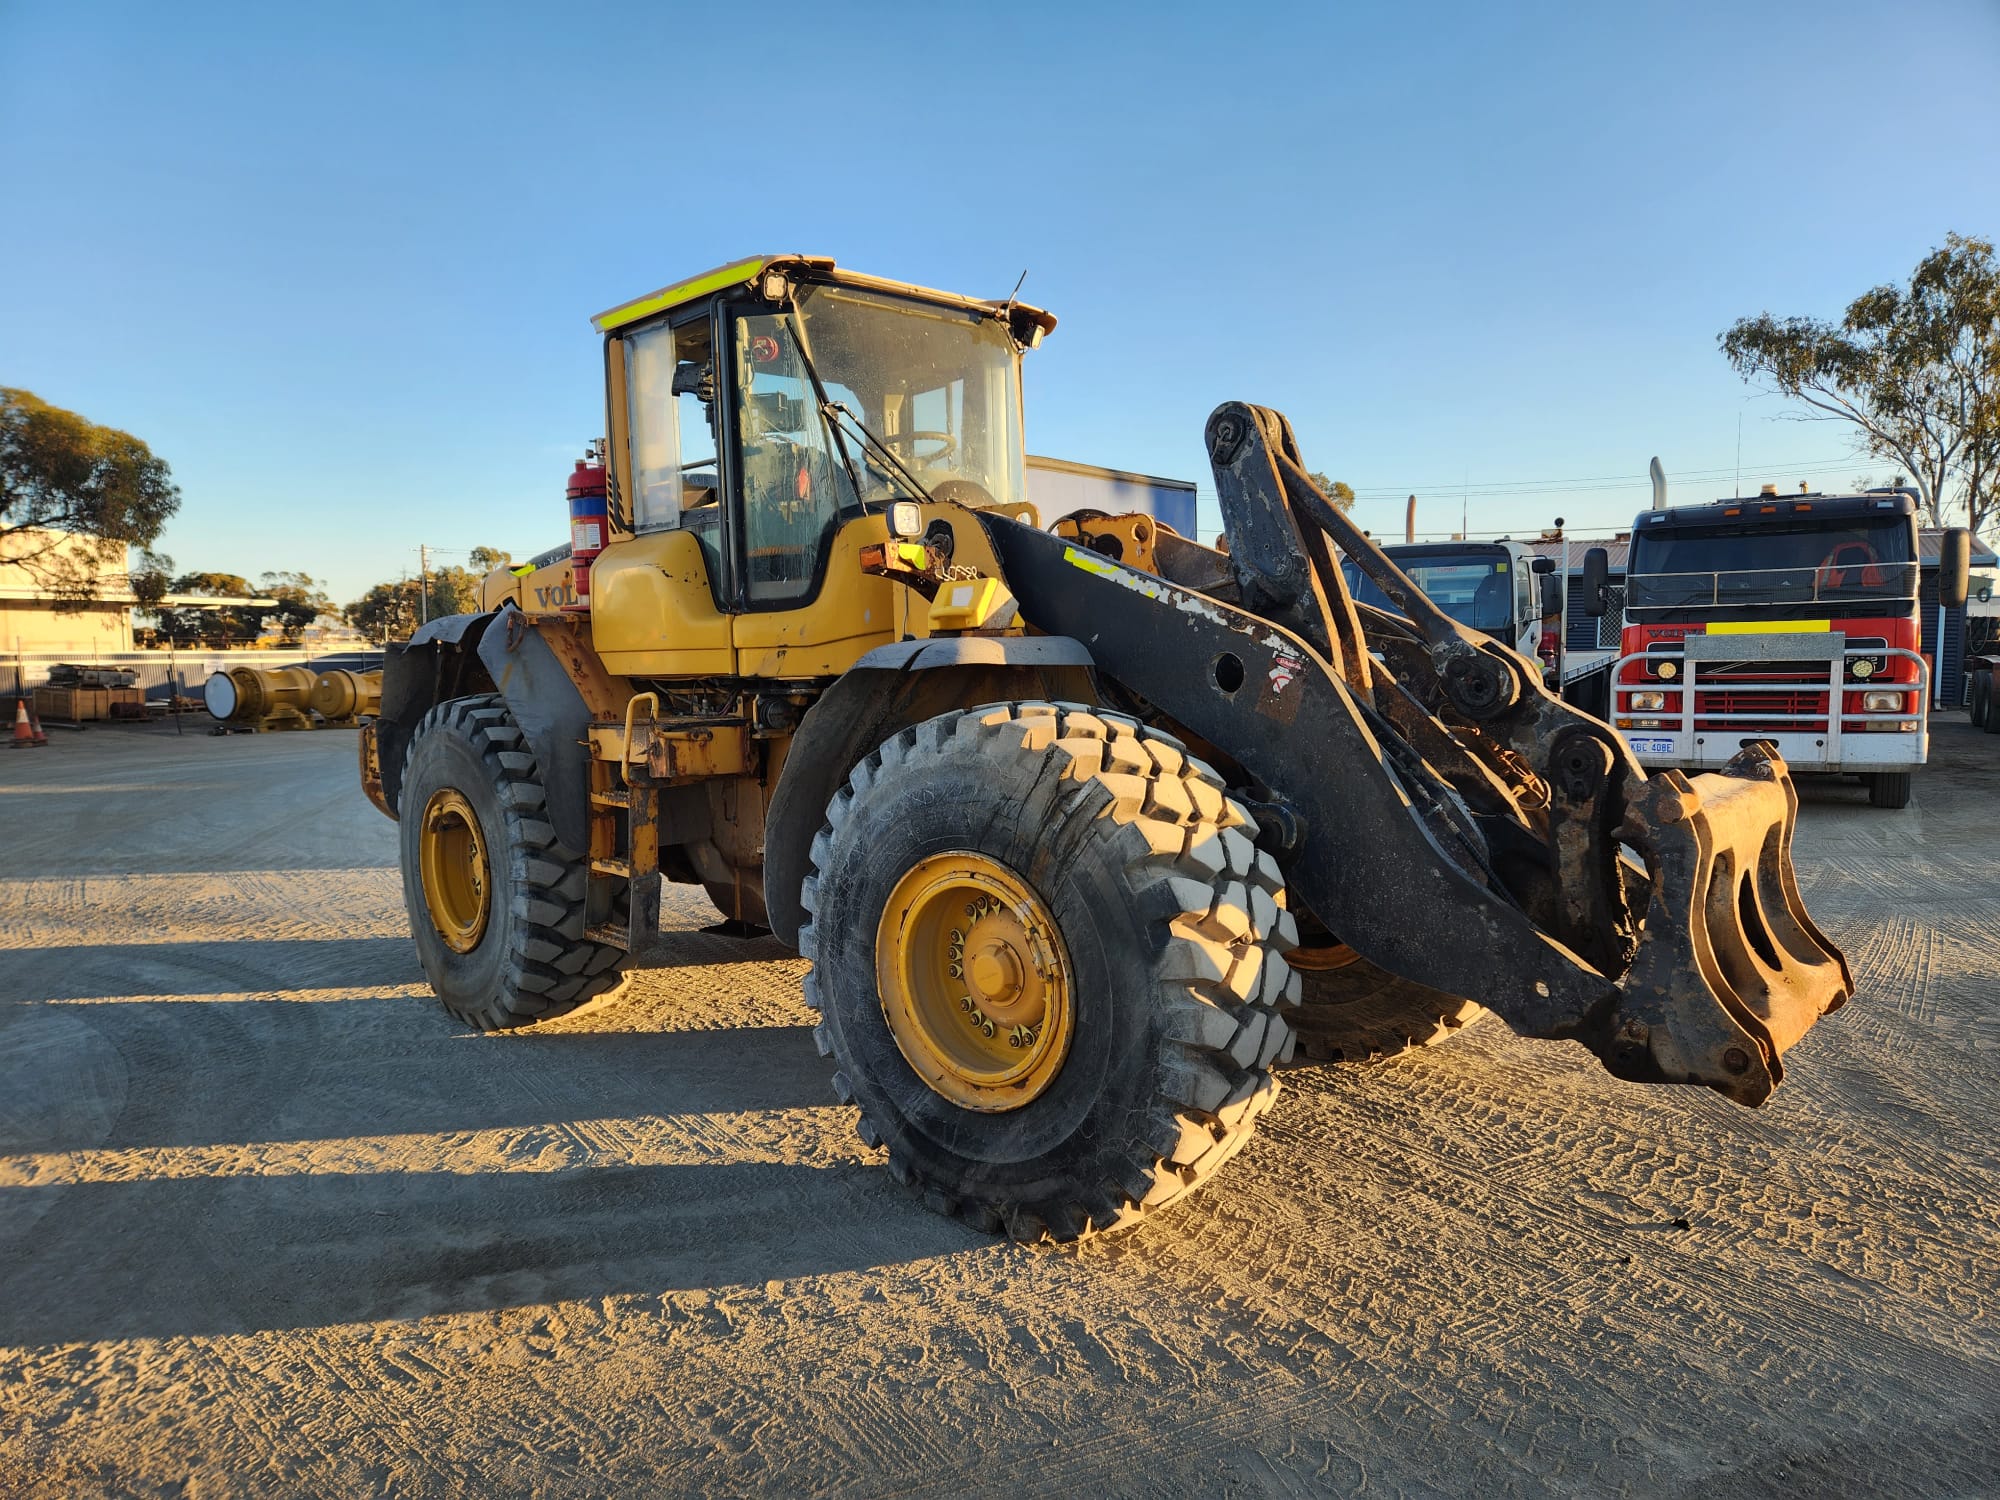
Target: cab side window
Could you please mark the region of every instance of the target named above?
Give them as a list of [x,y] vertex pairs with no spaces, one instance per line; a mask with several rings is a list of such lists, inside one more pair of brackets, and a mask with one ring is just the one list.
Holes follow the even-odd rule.
[[685,514],[715,503],[718,486],[714,413],[715,374],[709,326],[705,319],[677,328],[655,326],[625,339],[626,381],[634,490],[633,507],[635,529],[641,533],[680,526]]
[[[766,605],[802,598],[812,592],[823,552],[843,510],[855,504],[851,481],[819,410],[787,316],[761,315],[743,317],[734,324],[737,406],[744,512],[744,559],[749,603]],[[851,393],[833,391],[833,398],[852,400]]]

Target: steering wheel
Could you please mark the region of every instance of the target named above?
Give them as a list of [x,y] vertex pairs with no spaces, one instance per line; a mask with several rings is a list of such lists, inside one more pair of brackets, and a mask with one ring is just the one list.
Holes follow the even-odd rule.
[[[956,454],[959,445],[956,436],[947,432],[918,430],[894,435],[887,440],[889,448],[898,452],[898,456],[913,464],[931,465],[940,463]],[[919,442],[937,443],[941,445],[937,451],[919,458],[914,449]]]

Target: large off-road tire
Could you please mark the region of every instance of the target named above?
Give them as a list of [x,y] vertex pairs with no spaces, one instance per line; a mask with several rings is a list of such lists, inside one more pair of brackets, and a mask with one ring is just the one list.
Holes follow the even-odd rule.
[[859,1107],[862,1139],[888,1150],[890,1171],[934,1209],[1019,1239],[1068,1239],[1125,1226],[1199,1185],[1242,1147],[1278,1090],[1270,1066],[1286,1053],[1298,984],[1280,954],[1298,941],[1276,864],[1252,844],[1254,826],[1211,768],[1131,718],[1080,705],[1026,702],[948,713],[902,732],[863,761],[830,805],[802,891],[807,1001],[820,1010],[819,1048],[837,1060],[836,1093]]
[[[1489,1012],[1475,1002],[1435,991],[1393,975],[1357,955],[1336,967],[1306,967],[1301,956],[1302,1003],[1290,1019],[1297,1039],[1295,1061],[1374,1062],[1446,1041]],[[1352,950],[1334,949],[1343,958]]]
[[484,1030],[514,1027],[560,1015],[621,983],[625,950],[585,938],[587,860],[557,842],[535,756],[499,696],[486,695],[446,701],[430,711],[415,733],[406,759],[399,808],[403,888],[420,959],[435,993],[453,1015]]
[[1870,773],[1866,777],[1871,805],[1878,808],[1893,810],[1906,808],[1911,800],[1913,773],[1908,771]]

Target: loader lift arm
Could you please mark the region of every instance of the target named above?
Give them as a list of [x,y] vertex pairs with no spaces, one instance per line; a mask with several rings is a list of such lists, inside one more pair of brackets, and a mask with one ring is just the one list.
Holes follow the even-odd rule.
[[[1206,432],[1229,537],[1234,587],[1199,591],[999,517],[982,516],[1025,617],[1037,629],[1083,640],[1103,675],[1235,760],[1259,802],[1291,888],[1326,929],[1381,968],[1436,990],[1480,1000],[1524,1035],[1577,1039],[1623,1079],[1705,1084],[1746,1105],[1764,1101],[1782,1076],[1781,1053],[1853,991],[1843,957],[1806,916],[1789,860],[1797,797],[1774,750],[1753,742],[1720,775],[1647,777],[1615,733],[1546,692],[1534,664],[1446,617],[1306,478],[1288,422],[1269,410],[1231,402],[1212,415]],[[1405,610],[1406,619],[1356,609],[1332,553],[1335,544]]]

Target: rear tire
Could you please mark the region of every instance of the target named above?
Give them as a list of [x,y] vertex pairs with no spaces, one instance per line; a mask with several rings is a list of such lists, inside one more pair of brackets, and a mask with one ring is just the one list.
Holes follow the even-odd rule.
[[[890,1171],[933,1209],[1021,1240],[1073,1238],[1126,1226],[1198,1186],[1242,1147],[1279,1088],[1269,1069],[1290,1047],[1282,1011],[1297,1003],[1298,983],[1280,954],[1298,941],[1276,864],[1250,842],[1254,826],[1211,768],[1131,718],[1078,705],[1029,702],[949,713],[902,732],[863,761],[831,803],[802,890],[806,1000],[820,1011],[819,1049],[837,1060],[836,1093],[859,1107],[861,1138],[888,1150]],[[1026,911],[1033,965],[1002,959],[1010,974],[1034,973],[1035,1009],[1013,1043],[1022,1047],[1019,1081],[991,1082],[1011,1060],[952,1030],[990,1019],[969,1001],[926,1003],[919,964],[932,920],[913,891],[937,869],[1005,893],[993,921]],[[984,906],[975,899],[948,959],[963,963],[965,989],[993,980]]]
[[1969,703],[1969,721],[1973,728],[1987,728],[1991,712],[1991,698],[1990,675],[1982,672],[1969,673],[1968,693]]
[[1297,968],[1302,984],[1301,1005],[1292,1018],[1298,1060],[1372,1063],[1445,1042],[1490,1012],[1475,1002],[1435,991],[1394,975],[1357,955],[1352,961],[1338,968]]
[[1869,802],[1874,807],[1893,810],[1907,807],[1911,799],[1913,773],[1906,771],[1868,773]]
[[[483,1030],[511,1028],[560,1015],[621,984],[626,951],[585,938],[588,860],[560,845],[545,810],[546,798],[537,762],[521,730],[498,695],[450,700],[433,708],[416,730],[408,753],[398,807],[404,896],[420,958],[434,992],[453,1015]],[[457,932],[457,948],[440,925],[437,902],[460,899],[425,884],[426,823],[434,817],[458,819],[461,847],[472,842],[475,823],[481,876],[465,889],[484,891],[475,917]],[[440,860],[433,832],[433,864]]]

